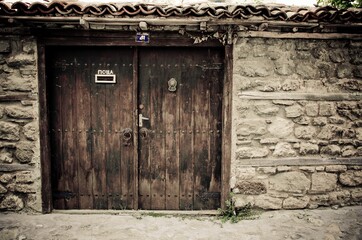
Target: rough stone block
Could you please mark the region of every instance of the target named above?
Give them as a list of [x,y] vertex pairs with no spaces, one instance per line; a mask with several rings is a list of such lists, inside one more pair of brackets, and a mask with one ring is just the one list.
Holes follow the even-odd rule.
[[0,194],[3,194],[7,192],[8,191],[1,183],[0,185]]
[[18,183],[30,183],[34,182],[32,174],[30,171],[23,171],[21,172],[17,172],[15,175],[15,182]]
[[295,151],[289,143],[283,142],[279,142],[275,147],[275,149],[273,153],[273,156],[280,157],[288,157],[295,156],[297,155]]
[[281,209],[283,200],[279,198],[276,198],[264,195],[261,195],[255,198],[255,207],[258,207],[262,209],[269,210],[274,210]]
[[12,91],[29,92],[35,89],[34,82],[35,84],[35,81],[33,77],[23,77],[15,75],[12,75],[6,78],[6,79],[1,85],[4,91],[5,90]]
[[294,105],[295,101],[287,100],[273,100],[273,102],[272,100],[273,104],[279,105],[290,106]]
[[281,61],[277,61],[275,64],[275,70],[276,74],[283,76],[288,76],[293,74],[295,66],[293,63],[289,62]]
[[325,125],[327,126],[323,126],[321,130],[317,136],[320,139],[326,140],[330,140],[337,137],[337,136],[341,136],[343,132],[343,128],[339,126],[329,125]]
[[297,138],[302,139],[311,139],[315,136],[316,132],[316,129],[314,127],[308,126],[301,126],[296,128],[295,127],[294,133]]
[[258,103],[260,104],[255,104],[255,111],[258,115],[265,116],[273,116],[277,114],[280,108],[270,103]]
[[298,197],[300,198],[292,197],[286,198],[283,202],[283,208],[286,209],[302,209],[307,207],[309,203],[310,199],[308,196],[303,196],[305,197]]
[[353,201],[358,203],[362,203],[362,188],[354,188],[356,189],[352,189],[351,192],[351,197]]
[[342,118],[338,117],[333,116],[335,117],[329,117],[328,119],[328,123],[333,124],[344,124],[345,122],[346,121]]
[[274,136],[278,138],[283,138],[288,136],[293,133],[294,124],[292,121],[288,120],[278,117],[276,117],[268,127],[268,131]]
[[353,101],[340,101],[342,102],[337,102],[337,108],[340,109],[351,110],[356,108],[357,107],[357,103]]
[[357,155],[357,150],[354,146],[350,145],[346,146],[341,149],[341,153],[342,157],[351,157]]
[[315,167],[309,166],[301,166],[303,167],[299,167],[299,169],[306,172],[311,173],[315,172]]
[[315,64],[311,64],[303,62],[301,64],[297,64],[296,72],[301,78],[306,79],[316,79],[319,77],[319,73],[318,69],[313,65]]
[[21,54],[14,55],[8,58],[6,62],[7,62],[8,66],[15,68],[19,68],[21,66],[30,65],[34,65],[35,63],[35,59],[34,55],[26,54],[21,53]]
[[237,135],[246,136],[252,135],[253,134],[258,135],[262,135],[266,133],[266,124],[264,119],[247,119],[243,120],[240,120],[237,126]]
[[317,126],[325,126],[327,123],[327,118],[323,117],[317,117],[312,120],[312,125]]
[[25,193],[35,193],[35,189],[30,185],[26,184],[14,183],[7,185],[8,190],[12,192]]
[[235,187],[237,189],[237,193],[248,195],[258,195],[266,193],[267,189],[266,185],[262,182],[258,181],[242,181],[238,183],[237,183]]
[[23,45],[23,52],[30,54],[33,54],[35,51],[36,47],[36,43],[34,42],[24,42]]
[[323,166],[317,166],[316,169],[317,172],[325,171],[325,167]]
[[311,190],[312,192],[323,193],[332,191],[336,189],[337,185],[337,175],[332,173],[318,172],[312,174],[312,185]]
[[19,144],[15,152],[15,156],[18,160],[19,162],[23,163],[27,163],[31,162],[32,158],[33,158],[34,152],[33,152],[31,144]]
[[334,115],[335,113],[335,107],[333,103],[329,102],[323,102],[319,104],[319,114],[320,116],[324,116],[328,117]]
[[331,156],[339,155],[341,151],[340,147],[337,145],[330,145],[322,147],[320,152],[322,153],[320,154],[333,155]]
[[238,194],[234,196],[235,206],[235,207],[240,208],[246,206],[247,204],[251,204],[251,206],[254,206],[255,201],[253,196],[248,195],[250,196],[240,195]]
[[362,78],[362,65],[357,66],[356,68],[354,68],[353,72],[353,76],[356,78]]
[[33,119],[33,112],[32,114],[31,110],[26,109],[17,107],[8,107],[4,109],[7,116],[11,118],[22,119]]
[[308,190],[310,187],[311,182],[310,181],[306,176],[306,175],[300,172],[293,171],[291,172],[284,172],[270,177],[269,182],[269,187],[270,189],[279,191],[295,193],[302,193]]
[[309,143],[303,142],[301,143],[300,144],[300,149],[299,153],[302,155],[314,154],[318,154],[319,152],[319,146],[316,144]]
[[36,141],[38,138],[39,131],[38,126],[36,123],[32,122],[24,126],[23,131],[24,129],[24,134],[27,139],[32,141]]
[[345,191],[341,191],[333,192],[329,193],[329,198],[330,204],[334,205],[337,204],[341,205],[342,204],[347,204],[345,203],[349,202],[351,196],[349,191],[347,190],[343,190]]
[[14,177],[14,175],[12,174],[5,173],[1,175],[0,178],[0,182],[5,184],[11,181]]
[[258,158],[265,157],[269,154],[269,152],[268,148],[264,147],[264,148],[243,147],[241,147],[236,151],[236,155],[238,159],[254,158]]
[[311,102],[313,103],[309,103],[305,105],[305,112],[307,116],[313,117],[318,116],[319,108],[318,103],[317,103]]
[[293,122],[296,123],[300,125],[309,125],[311,121],[309,117],[304,116],[300,116],[300,117],[295,118],[294,117]]
[[13,141],[17,141],[20,140],[20,129],[18,125],[10,123],[4,122],[0,122],[0,139],[5,140]]
[[347,64],[342,64],[337,66],[337,77],[341,79],[344,78],[348,78],[352,77],[352,69],[351,65]]
[[353,171],[354,170],[349,170],[345,172],[340,174],[339,177],[339,182],[343,185],[351,187],[354,187],[362,185],[362,172],[361,170],[357,170]]
[[0,40],[0,53],[10,53],[11,51],[11,45],[9,40]]
[[11,153],[6,150],[6,148],[3,148],[0,152],[0,162],[7,163],[8,163],[8,164],[13,162],[13,158]]
[[24,208],[24,203],[22,199],[15,195],[7,195],[0,203],[0,209],[8,210],[13,211],[18,211]]
[[296,80],[285,80],[281,85],[281,90],[286,91],[295,91],[299,89],[300,87],[300,82]]
[[265,138],[260,140],[260,144],[274,144],[278,143],[279,139],[277,138]]
[[304,113],[304,109],[301,106],[297,105],[292,105],[294,106],[289,106],[285,108],[286,117],[291,118],[295,118],[300,116]]
[[319,195],[311,195],[310,198],[310,202],[317,205],[322,206],[329,206],[329,195],[325,194],[321,194]]
[[278,165],[277,170],[278,173],[291,171],[293,169],[291,167],[287,166],[279,166]]
[[276,172],[276,167],[259,167],[257,170],[260,172],[267,174],[275,174]]
[[345,61],[345,57],[342,51],[340,50],[333,50],[335,51],[330,51],[329,55],[330,59],[333,63],[340,63]]
[[274,67],[273,61],[267,59],[263,60],[259,59],[260,60],[255,60],[243,61],[241,65],[236,65],[236,70],[240,75],[250,77],[265,77],[270,75],[273,71],[273,65]]

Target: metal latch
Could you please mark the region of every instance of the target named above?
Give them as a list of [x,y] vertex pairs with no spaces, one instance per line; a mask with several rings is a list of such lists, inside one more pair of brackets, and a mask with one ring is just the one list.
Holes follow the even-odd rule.
[[139,122],[138,126],[141,127],[143,127],[143,120],[149,121],[149,118],[143,117],[143,115],[141,114],[139,114]]

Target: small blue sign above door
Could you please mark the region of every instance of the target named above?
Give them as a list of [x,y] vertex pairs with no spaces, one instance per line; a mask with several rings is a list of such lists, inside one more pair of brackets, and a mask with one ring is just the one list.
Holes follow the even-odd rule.
[[137,33],[136,36],[136,42],[150,43],[149,42],[149,33]]

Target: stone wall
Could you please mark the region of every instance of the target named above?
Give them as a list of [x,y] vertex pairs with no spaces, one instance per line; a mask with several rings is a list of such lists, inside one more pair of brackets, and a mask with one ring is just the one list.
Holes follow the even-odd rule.
[[234,47],[233,133],[233,151],[231,185],[233,192],[237,193],[236,197],[239,205],[250,202],[264,209],[285,209],[362,203],[362,94],[362,42],[346,40],[269,39],[265,38],[239,38]]
[[37,85],[36,41],[31,37],[8,36],[4,37],[0,36],[0,210],[13,210],[17,211],[22,210],[41,211],[40,162],[40,154],[39,137]]

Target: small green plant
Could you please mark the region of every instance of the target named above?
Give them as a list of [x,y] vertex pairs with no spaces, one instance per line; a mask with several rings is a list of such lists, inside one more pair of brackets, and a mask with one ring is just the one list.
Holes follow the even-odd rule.
[[232,223],[236,223],[244,219],[250,219],[253,214],[254,216],[254,214],[251,208],[251,204],[249,203],[241,207],[236,207],[235,205],[235,201],[233,197],[235,195],[231,194],[230,195],[229,199],[225,201],[225,209],[218,209],[219,213],[219,219],[224,223],[228,221]]

